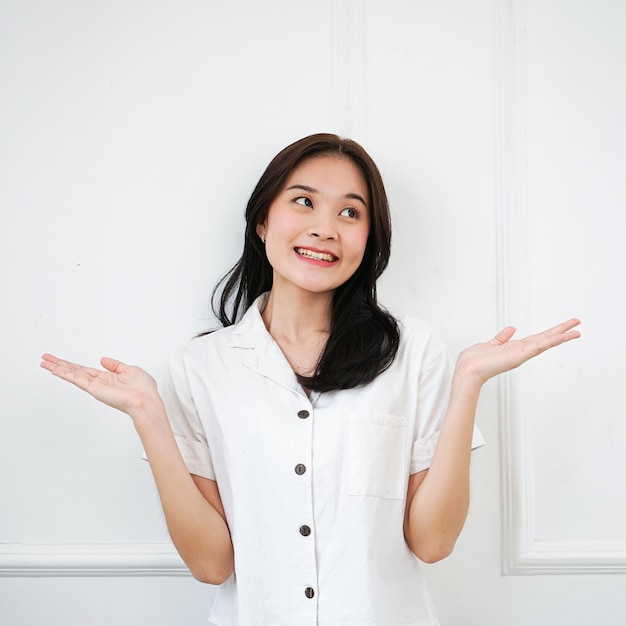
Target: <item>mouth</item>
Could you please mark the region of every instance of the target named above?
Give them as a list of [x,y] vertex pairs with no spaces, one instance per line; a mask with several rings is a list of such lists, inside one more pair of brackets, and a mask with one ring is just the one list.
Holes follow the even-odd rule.
[[312,250],[306,248],[302,248],[296,247],[294,249],[296,253],[303,257],[319,261],[323,261],[331,263],[338,261],[338,257],[326,252],[316,252]]

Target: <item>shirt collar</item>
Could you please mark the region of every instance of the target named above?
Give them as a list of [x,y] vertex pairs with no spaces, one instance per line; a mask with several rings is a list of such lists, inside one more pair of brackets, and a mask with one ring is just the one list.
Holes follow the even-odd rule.
[[243,359],[243,364],[264,376],[293,391],[299,395],[306,395],[296,376],[280,348],[268,331],[262,318],[261,314],[267,302],[269,291],[255,299],[242,318],[235,326],[229,340],[229,347],[249,349],[249,354]]
[[229,341],[230,347],[249,348],[255,348],[263,341],[271,338],[262,319],[261,314],[265,307],[269,296],[269,292],[265,292],[256,298],[245,313],[239,322],[235,325]]

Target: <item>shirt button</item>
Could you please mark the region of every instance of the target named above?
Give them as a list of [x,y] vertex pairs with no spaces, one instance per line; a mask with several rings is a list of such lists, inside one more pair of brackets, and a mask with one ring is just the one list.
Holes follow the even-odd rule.
[[311,531],[310,527],[307,525],[302,525],[299,530],[300,534],[305,537],[310,535]]
[[303,464],[297,464],[295,467],[295,473],[298,475],[303,475],[306,471],[306,466]]
[[297,415],[298,415],[299,418],[304,419],[308,418],[309,416],[309,411],[305,410],[300,410]]
[[306,597],[310,599],[314,597],[315,593],[313,588],[312,587],[308,587],[305,589],[305,593]]

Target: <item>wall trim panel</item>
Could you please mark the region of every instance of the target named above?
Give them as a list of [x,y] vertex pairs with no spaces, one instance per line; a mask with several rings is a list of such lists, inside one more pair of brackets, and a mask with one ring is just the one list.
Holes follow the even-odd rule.
[[[499,325],[504,326],[514,319],[525,327],[528,317],[528,295],[527,202],[526,137],[525,0],[494,0],[494,86],[497,256],[498,314]],[[498,398],[500,421],[501,508],[502,514],[502,571],[504,575],[626,573],[626,541],[540,541],[535,538],[535,502],[531,434],[532,423],[523,401],[528,391],[523,369],[498,377]]]
[[333,0],[333,73],[336,125],[338,134],[354,139],[360,143],[365,143],[365,136],[367,116],[366,54],[365,33],[366,28],[365,3],[359,0]]
[[128,544],[108,544],[94,543],[92,544],[0,544],[0,576],[20,577],[27,576],[45,576],[49,577],[74,576],[180,576],[190,575],[189,571],[172,546],[164,543]]

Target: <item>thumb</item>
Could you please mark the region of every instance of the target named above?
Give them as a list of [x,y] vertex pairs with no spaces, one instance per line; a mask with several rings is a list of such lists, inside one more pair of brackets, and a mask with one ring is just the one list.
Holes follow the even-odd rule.
[[101,365],[107,370],[116,373],[121,373],[122,370],[125,369],[125,365],[121,361],[107,357],[103,357],[100,361]]
[[494,345],[500,345],[508,342],[516,331],[516,327],[510,326],[501,330],[494,338],[491,343]]

